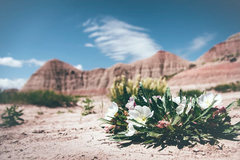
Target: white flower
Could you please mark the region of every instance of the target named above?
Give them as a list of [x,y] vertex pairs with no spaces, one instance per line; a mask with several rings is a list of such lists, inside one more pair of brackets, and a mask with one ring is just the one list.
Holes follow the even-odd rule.
[[173,102],[177,103],[178,104],[182,104],[180,103],[185,104],[186,104],[186,100],[187,101],[185,96],[182,97],[182,102],[180,102],[180,97],[173,98],[175,97],[172,98]]
[[110,117],[114,117],[114,116],[118,111],[118,107],[116,103],[114,102],[112,102],[111,106],[109,106],[108,110],[105,115],[105,119],[107,120],[111,120],[112,118]]
[[[181,104],[176,108],[176,112],[178,115],[182,114],[185,108],[186,104],[185,102],[185,104]],[[187,108],[185,112],[187,115],[191,109],[192,105],[190,101],[187,106]]]
[[134,135],[136,131],[133,126],[133,123],[129,123],[128,126],[128,133],[124,134],[127,136],[133,136]]
[[[182,97],[182,102],[180,102],[180,97],[177,97],[172,99],[176,104],[177,102],[178,106],[176,109],[176,113],[179,115],[182,114],[186,106],[187,101],[186,97]],[[192,105],[192,104],[190,101],[187,106],[186,112],[184,113],[188,114],[191,109]]]
[[201,95],[198,99],[198,103],[201,108],[204,109],[208,108],[213,102],[214,101],[216,101],[213,106],[214,107],[218,105],[222,102],[222,98],[220,94],[218,94],[214,97],[215,96],[211,93],[206,93],[205,95]]
[[[151,112],[150,108],[146,106],[140,107],[142,106],[137,105],[134,110],[129,110],[129,115],[131,115],[127,118],[129,119],[133,119],[142,124],[145,124],[147,121],[147,119],[152,117],[154,112],[154,111]],[[134,125],[141,127],[142,125],[134,123]]]

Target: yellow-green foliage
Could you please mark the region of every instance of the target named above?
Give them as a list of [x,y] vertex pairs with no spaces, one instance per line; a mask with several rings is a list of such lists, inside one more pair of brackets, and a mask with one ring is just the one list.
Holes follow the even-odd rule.
[[157,95],[163,95],[167,87],[167,84],[165,78],[162,79],[161,76],[159,79],[155,78],[151,78],[149,77],[144,79],[139,76],[141,75],[138,75],[135,79],[135,81],[130,79],[128,79],[123,75],[120,77],[116,77],[114,78],[114,82],[110,89],[111,99],[113,101],[119,104],[120,105],[126,104],[129,98],[129,97],[137,95],[139,86],[139,82],[143,82],[142,83],[148,95],[149,94],[150,96]]

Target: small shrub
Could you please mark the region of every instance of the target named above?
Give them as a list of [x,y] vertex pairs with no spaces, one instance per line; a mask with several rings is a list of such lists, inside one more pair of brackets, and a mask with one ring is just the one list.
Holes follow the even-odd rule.
[[62,114],[66,112],[63,111],[58,111],[57,114]]
[[191,97],[195,97],[195,95],[198,97],[203,93],[199,90],[186,90],[188,91],[180,91],[179,94],[178,94],[180,97],[180,92],[181,92],[182,96]]
[[218,92],[222,92],[222,93],[234,91],[234,92],[239,91],[240,91],[240,83],[238,82],[234,83],[226,84],[217,85],[216,87],[213,87],[214,90]]
[[103,116],[103,100],[99,106],[100,108],[100,112],[102,118]]
[[25,121],[21,118],[19,117],[23,115],[22,111],[24,110],[17,111],[18,107],[19,106],[14,105],[9,108],[7,106],[6,109],[4,112],[1,116],[1,117],[4,121],[2,125],[4,126],[8,126],[10,127],[15,125],[19,125],[23,123]]
[[68,112],[70,113],[74,113],[74,111],[69,109]]
[[37,112],[38,115],[43,115],[43,112]]
[[135,81],[128,79],[123,75],[121,78],[114,78],[114,82],[110,89],[110,93],[111,101],[113,101],[118,104],[118,105],[123,106],[128,102],[129,97],[133,96],[137,96],[139,87],[138,86],[139,82],[141,81],[145,89],[146,94],[150,96],[157,95],[158,95],[162,96],[164,93],[167,87],[167,84],[165,78],[164,79],[160,78],[159,79],[149,78],[141,79],[140,75],[137,76]]
[[86,100],[81,101],[86,105],[82,106],[84,107],[84,110],[82,114],[84,116],[92,113],[92,110],[94,107],[92,104],[94,101],[88,98],[86,98]]

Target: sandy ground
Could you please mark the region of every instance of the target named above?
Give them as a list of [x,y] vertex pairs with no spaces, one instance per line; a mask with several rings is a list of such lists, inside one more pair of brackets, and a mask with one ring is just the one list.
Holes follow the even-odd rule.
[[[197,145],[193,148],[185,147],[183,149],[179,149],[175,146],[169,146],[163,150],[159,151],[160,148],[148,148],[143,145],[136,144],[123,148],[120,147],[118,143],[108,140],[108,136],[100,126],[99,126],[101,122],[97,119],[102,117],[101,110],[99,106],[102,100],[104,104],[103,115],[111,102],[107,97],[91,97],[95,100],[94,104],[95,106],[94,110],[97,114],[92,114],[82,117],[81,123],[80,120],[82,109],[81,107],[63,108],[51,108],[28,105],[21,106],[20,109],[24,109],[24,115],[25,123],[21,125],[8,128],[0,128],[0,159],[72,159],[87,159],[108,159],[112,160],[125,159],[137,160],[154,159],[170,160],[195,159],[206,159],[210,160],[217,159],[228,160],[226,159],[237,160],[240,156],[240,141],[235,141],[221,140],[220,143],[221,149],[217,146],[203,145]],[[225,106],[240,97],[240,92],[230,93],[222,94],[224,103]],[[234,107],[230,112],[233,124],[240,121],[240,107]],[[0,114],[2,114],[5,108],[10,105],[2,105],[0,107]],[[58,114],[58,110],[65,113]],[[43,115],[39,115],[38,112],[43,112]]]

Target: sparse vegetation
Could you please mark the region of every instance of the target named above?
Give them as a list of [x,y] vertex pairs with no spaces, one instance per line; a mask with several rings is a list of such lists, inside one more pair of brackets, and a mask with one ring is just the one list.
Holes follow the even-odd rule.
[[68,112],[70,113],[74,113],[74,111],[69,109]]
[[164,93],[167,87],[167,83],[165,79],[166,78],[153,79],[155,78],[149,78],[141,79],[140,75],[138,75],[134,81],[130,79],[127,79],[123,74],[123,76],[115,78],[114,77],[114,82],[110,89],[110,94],[111,100],[121,106],[124,106],[128,101],[129,97],[133,96],[137,96],[139,87],[138,86],[139,82],[141,81],[145,89],[147,95],[149,95],[149,97],[154,95],[158,95],[162,96]]
[[63,111],[58,111],[57,114],[62,114],[66,112]]
[[215,91],[225,93],[226,92],[230,92],[235,91],[233,92],[240,91],[240,84],[238,80],[236,83],[224,84],[218,85],[215,87],[210,88],[207,90],[211,90],[214,89]]
[[[164,76],[164,77],[166,80],[167,81],[171,79],[173,77],[179,73],[183,71],[183,69],[178,72],[170,75],[168,75]],[[196,67],[196,66],[197,65],[193,64],[189,66],[189,69]],[[195,65],[195,66],[194,67],[194,65]]]
[[38,115],[43,115],[45,113],[41,112],[37,112]]
[[100,108],[100,112],[102,118],[103,116],[103,100],[99,106]]
[[12,126],[13,126],[22,124],[24,121],[25,120],[19,117],[23,115],[22,111],[24,110],[17,111],[18,107],[19,106],[14,105],[12,106],[10,108],[6,107],[6,109],[2,115],[1,114],[1,118],[4,120],[3,124],[0,125],[11,127]]
[[237,101],[237,106],[240,106],[240,97]]
[[61,94],[59,94],[53,91],[47,90],[35,90],[37,91],[22,92],[10,93],[0,92],[0,103],[7,104],[7,103],[22,104],[30,104],[43,106],[52,107],[67,106],[71,106],[75,105],[78,100],[79,99],[74,96],[67,95]]
[[82,106],[84,107],[84,112],[83,110],[82,116],[86,116],[87,115],[93,113],[92,110],[94,107],[92,104],[94,101],[88,98],[86,98],[86,100],[81,101],[86,105]]
[[[195,94],[198,98],[202,93],[201,91],[196,89],[197,90],[191,90],[181,91],[182,96],[191,97],[195,97]],[[180,97],[180,92],[178,94]]]

